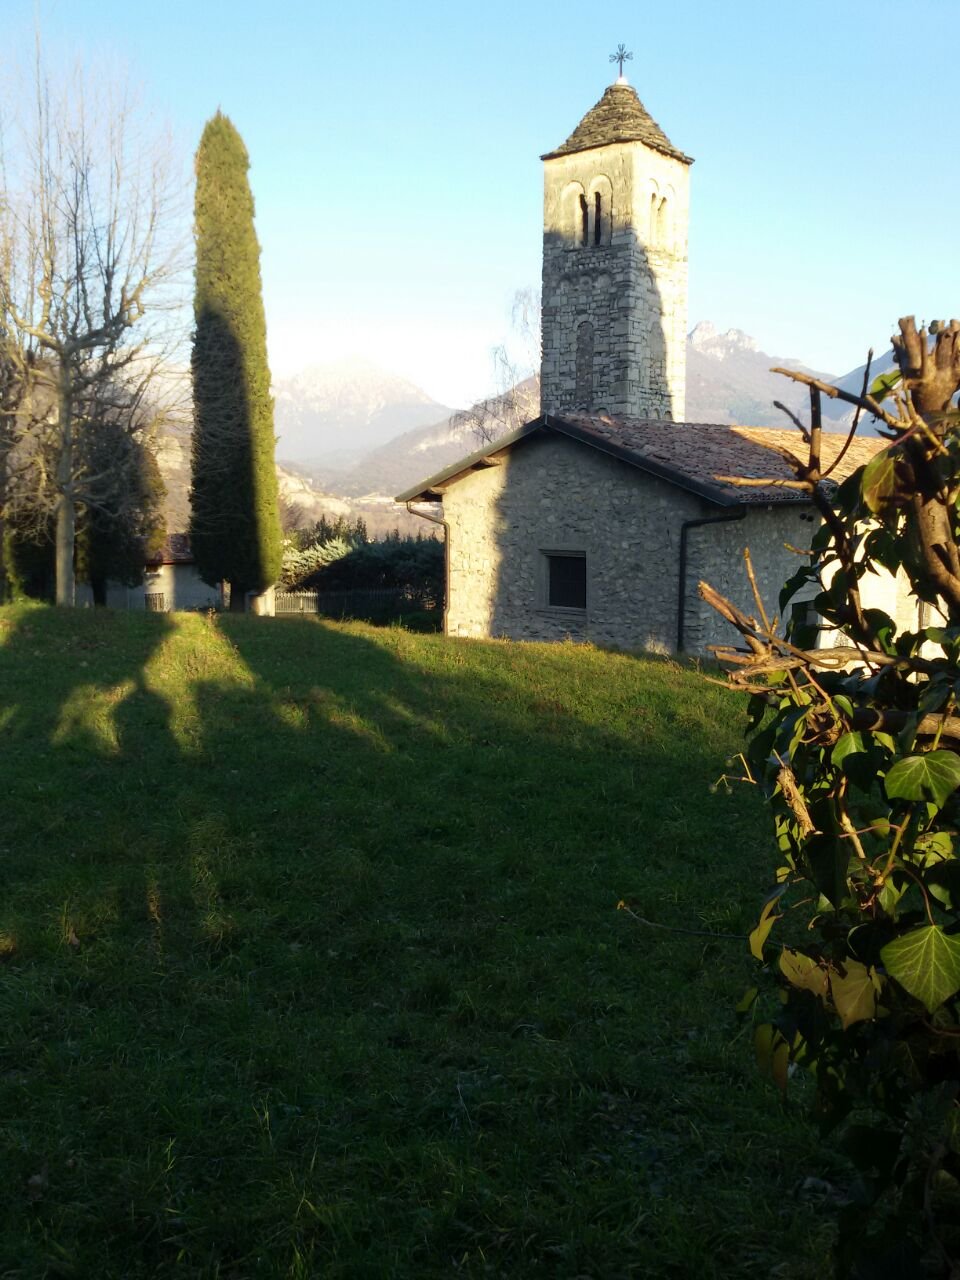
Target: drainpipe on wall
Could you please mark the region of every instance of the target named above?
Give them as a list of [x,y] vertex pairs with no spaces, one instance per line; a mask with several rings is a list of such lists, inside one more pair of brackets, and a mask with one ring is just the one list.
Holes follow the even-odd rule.
[[412,515],[442,526],[444,533],[444,599],[443,622],[443,635],[448,633],[447,622],[449,603],[449,586],[450,580],[449,557],[449,524],[444,518],[421,511],[413,511],[412,506],[413,500],[407,500],[405,504],[408,513]]
[[741,506],[732,514],[692,519],[683,522],[681,526],[679,567],[677,640],[676,649],[678,654],[683,653],[684,645],[686,580],[687,572],[688,530],[705,526],[738,521],[744,519],[746,514],[746,507]]

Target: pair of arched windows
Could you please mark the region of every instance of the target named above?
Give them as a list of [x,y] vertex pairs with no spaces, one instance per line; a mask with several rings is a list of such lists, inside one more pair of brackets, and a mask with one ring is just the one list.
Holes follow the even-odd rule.
[[612,192],[609,180],[602,176],[597,176],[586,189],[578,182],[570,183],[564,193],[564,219],[569,244],[579,247],[600,246],[610,244],[612,225]]

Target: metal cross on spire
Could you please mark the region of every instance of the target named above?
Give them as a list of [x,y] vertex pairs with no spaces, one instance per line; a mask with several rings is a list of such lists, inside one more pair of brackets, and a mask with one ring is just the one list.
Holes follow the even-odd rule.
[[633,56],[632,52],[627,52],[624,44],[620,43],[617,48],[616,52],[610,55],[609,60],[611,63],[616,62],[619,64],[619,77],[623,79],[623,65],[625,61],[632,60]]

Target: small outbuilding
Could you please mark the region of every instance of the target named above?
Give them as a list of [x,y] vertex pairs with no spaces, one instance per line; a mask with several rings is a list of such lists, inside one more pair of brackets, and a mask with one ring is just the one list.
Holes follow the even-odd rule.
[[204,583],[196,568],[187,533],[173,533],[166,538],[161,548],[148,559],[144,569],[143,604],[147,611],[167,612],[177,610],[194,610],[219,607],[222,601],[220,588]]

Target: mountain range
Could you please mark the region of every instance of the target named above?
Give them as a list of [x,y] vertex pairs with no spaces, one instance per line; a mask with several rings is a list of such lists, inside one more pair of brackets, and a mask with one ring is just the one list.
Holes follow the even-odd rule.
[[353,357],[332,363],[311,366],[291,377],[274,381],[275,427],[278,437],[277,456],[281,463],[288,461],[319,470],[347,470],[371,451],[411,430],[441,421],[453,412],[407,380],[383,370],[365,358]]
[[[536,416],[539,410],[538,384],[532,378],[464,412],[442,405],[412,383],[360,357],[312,367],[274,384],[279,489],[286,518],[309,524],[323,515],[363,516],[372,533],[420,525],[391,496],[479,447],[481,442]],[[860,391],[864,366],[841,376],[810,370],[797,360],[765,354],[755,340],[737,328],[720,333],[708,322],[700,322],[688,336],[686,418],[690,422],[734,423],[759,426],[789,426],[789,418],[772,403],[777,399],[805,421],[809,405],[808,388],[770,371],[774,365],[810,374],[846,390]],[[168,528],[185,529],[188,519],[189,437],[181,432],[161,441],[158,458],[168,489]],[[849,405],[823,397],[824,425],[827,430],[846,430],[853,416]],[[889,354],[871,364],[871,378],[892,365]],[[865,420],[859,429],[869,434],[873,425]]]

